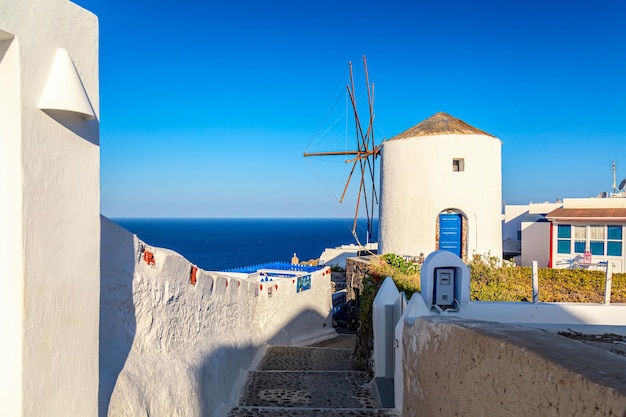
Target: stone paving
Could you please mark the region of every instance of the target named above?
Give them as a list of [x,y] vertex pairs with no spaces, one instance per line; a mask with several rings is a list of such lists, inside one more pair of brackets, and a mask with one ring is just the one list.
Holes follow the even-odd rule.
[[270,347],[256,370],[250,373],[239,401],[239,405],[231,410],[227,417],[264,417],[287,416],[302,417],[306,416],[333,417],[351,416],[356,417],[376,417],[397,416],[394,410],[379,407],[370,386],[370,378],[363,364],[352,357],[357,336],[350,334],[341,334],[333,338],[304,347],[282,346]]

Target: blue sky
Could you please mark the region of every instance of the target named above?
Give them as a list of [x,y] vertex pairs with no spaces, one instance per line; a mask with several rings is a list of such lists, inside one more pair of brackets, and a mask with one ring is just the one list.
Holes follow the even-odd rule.
[[619,1],[363,1],[176,1],[75,0],[100,18],[101,210],[108,217],[351,217],[354,209],[355,188],[342,206],[338,201],[350,168],[339,158],[303,159],[303,151],[341,150],[353,147],[352,126],[340,117],[346,106],[347,61],[353,61],[361,115],[365,115],[362,55],[367,56],[370,79],[375,85],[376,141],[392,137],[441,110],[502,139],[503,197],[509,205],[552,200],[558,197],[585,197],[612,190],[611,161],[617,161],[617,182],[626,176],[626,35],[626,3]]

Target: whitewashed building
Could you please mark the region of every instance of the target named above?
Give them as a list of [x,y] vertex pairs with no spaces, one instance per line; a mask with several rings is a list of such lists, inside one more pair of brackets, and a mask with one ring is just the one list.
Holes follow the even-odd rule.
[[501,140],[445,113],[438,113],[383,143],[381,153],[379,236],[379,253],[395,253],[401,255],[417,256],[422,253],[427,254],[439,249],[446,249],[466,259],[475,254],[491,254],[500,257],[502,253],[502,243]]
[[623,243],[626,224],[626,198],[620,195],[609,198],[567,198],[557,202],[531,203],[527,205],[506,206],[503,224],[503,234],[504,244],[515,242],[516,235],[520,246],[521,255],[514,258],[517,264],[523,266],[531,266],[533,261],[537,261],[539,267],[595,269],[604,270],[609,262],[614,273],[626,270],[626,254]]
[[3,416],[98,416],[99,357],[100,243],[98,36],[98,21],[95,15],[66,0],[0,0],[0,196],[0,334],[4,335],[0,359],[0,399]]
[[539,267],[548,267],[550,263],[550,249],[549,245],[550,235],[550,223],[546,216],[551,211],[562,206],[560,202],[551,203],[545,202],[541,203],[532,203],[525,205],[506,205],[503,222],[503,239],[504,257],[508,260],[514,260],[516,264],[523,266],[531,266],[533,261],[537,261]]
[[550,256],[550,266],[558,268],[574,268],[605,269],[608,263],[611,267],[613,272],[621,272],[625,270],[624,233],[626,225],[626,198],[620,197],[612,198],[578,198],[564,199],[562,206],[548,213],[546,217],[550,222],[550,237],[548,241]]

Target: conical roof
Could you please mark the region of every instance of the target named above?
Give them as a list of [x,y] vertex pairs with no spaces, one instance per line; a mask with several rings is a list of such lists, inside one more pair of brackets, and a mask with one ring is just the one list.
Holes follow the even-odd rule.
[[478,129],[444,112],[439,112],[428,118],[416,125],[393,137],[389,140],[392,140],[422,136],[431,136],[449,134],[478,134],[496,137],[488,133]]

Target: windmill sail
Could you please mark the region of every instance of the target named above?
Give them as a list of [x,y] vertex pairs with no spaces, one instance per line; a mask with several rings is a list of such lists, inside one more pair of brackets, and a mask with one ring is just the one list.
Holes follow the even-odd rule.
[[353,72],[351,62],[349,62],[349,83],[346,87],[354,118],[355,126],[356,149],[336,152],[326,152],[304,153],[304,157],[321,156],[351,156],[344,162],[353,164],[350,171],[339,202],[343,202],[354,174],[360,175],[352,233],[358,243],[357,230],[357,223],[360,213],[364,210],[367,223],[367,243],[373,237],[373,225],[374,211],[378,201],[375,183],[375,160],[379,153],[380,145],[375,145],[374,130],[374,83],[370,85],[366,59],[363,55],[364,72],[367,89],[368,112],[367,125],[363,125],[358,111]]

